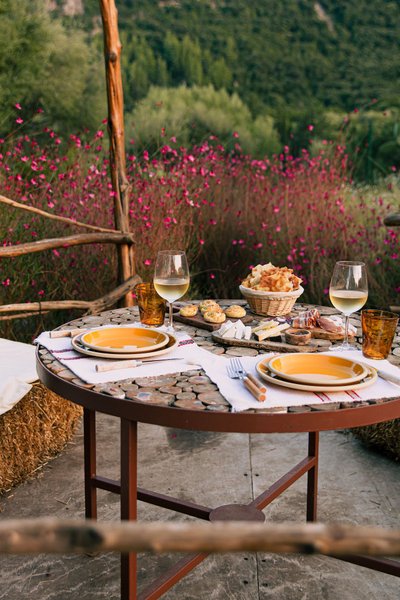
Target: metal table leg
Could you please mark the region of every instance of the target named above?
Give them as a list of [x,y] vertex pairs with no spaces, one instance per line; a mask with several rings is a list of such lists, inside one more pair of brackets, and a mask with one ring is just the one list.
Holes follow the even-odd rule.
[[84,477],[85,499],[85,516],[89,519],[97,519],[97,487],[95,484],[94,480],[96,476],[96,440],[95,411],[85,408],[84,409],[83,421],[84,429]]
[[308,452],[308,456],[315,459],[313,467],[307,472],[307,511],[306,515],[307,521],[317,521],[317,506],[318,484],[318,470],[319,448],[319,432],[309,432]]
[[[137,423],[125,419],[121,419],[121,447],[120,460],[121,482],[120,492],[121,520],[137,520]],[[121,598],[124,600],[137,600],[137,555],[133,552],[121,554]]]

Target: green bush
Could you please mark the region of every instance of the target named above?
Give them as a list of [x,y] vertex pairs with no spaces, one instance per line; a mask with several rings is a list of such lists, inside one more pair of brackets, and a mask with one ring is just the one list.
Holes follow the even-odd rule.
[[279,151],[280,142],[272,116],[266,114],[253,119],[249,110],[237,94],[229,95],[224,89],[216,90],[210,85],[205,87],[197,86],[190,88],[183,86],[176,88],[151,88],[149,93],[126,118],[128,137],[132,137],[138,150],[145,148],[154,152],[174,135],[178,145],[189,146],[200,143],[213,134],[229,150],[233,149],[236,143],[235,131],[239,134],[240,144],[244,152],[257,156],[262,156]]

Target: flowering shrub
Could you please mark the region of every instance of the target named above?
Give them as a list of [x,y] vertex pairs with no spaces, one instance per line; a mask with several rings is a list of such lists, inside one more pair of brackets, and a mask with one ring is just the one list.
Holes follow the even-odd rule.
[[[155,157],[144,151],[140,157],[129,150],[127,155],[128,175],[131,185],[130,214],[132,229],[137,239],[137,271],[145,279],[151,279],[155,255],[160,248],[180,248],[188,251],[192,276],[191,296],[238,296],[238,285],[254,264],[271,261],[279,266],[290,265],[303,279],[306,291],[304,301],[327,302],[327,289],[334,262],[339,259],[363,259],[368,264],[371,287],[370,304],[383,306],[394,299],[399,290],[398,233],[383,226],[383,217],[393,209],[397,182],[392,182],[385,195],[364,193],[353,188],[348,178],[346,148],[325,143],[316,157],[304,150],[300,158],[291,156],[288,148],[268,159],[256,160],[242,154],[237,143],[234,154],[229,154],[212,138],[191,150],[175,147],[174,137],[166,142]],[[36,139],[25,135],[16,139],[0,140],[0,177],[2,193],[10,198],[77,220],[108,227],[113,227],[113,193],[108,172],[109,164],[103,145],[105,131],[101,128],[91,140],[82,135],[71,136],[67,143],[49,129]],[[115,251],[111,245],[93,245],[33,254],[12,259],[3,259],[0,281],[0,305],[17,302],[69,298],[92,299],[112,289],[116,283]],[[70,226],[1,205],[2,246],[74,233]],[[58,313],[55,318],[60,322],[66,318]],[[9,323],[7,335],[13,335]]]

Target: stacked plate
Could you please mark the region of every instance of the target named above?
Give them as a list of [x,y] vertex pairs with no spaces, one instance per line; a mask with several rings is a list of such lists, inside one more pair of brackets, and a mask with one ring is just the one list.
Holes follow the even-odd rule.
[[294,353],[292,354],[283,354],[261,360],[256,367],[259,376],[267,382],[297,390],[329,392],[353,390],[361,389],[373,384],[377,378],[376,370],[360,362],[343,357],[328,355],[304,353]]
[[81,333],[72,339],[72,345],[75,350],[83,354],[100,358],[109,358],[114,360],[123,359],[148,359],[168,353],[177,347],[178,343],[176,339],[173,335],[155,330],[136,327],[111,327],[109,328],[100,328]]

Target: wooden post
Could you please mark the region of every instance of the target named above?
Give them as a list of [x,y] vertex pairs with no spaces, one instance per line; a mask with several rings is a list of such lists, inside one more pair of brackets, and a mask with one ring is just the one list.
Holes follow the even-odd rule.
[[95,521],[70,521],[46,517],[36,519],[0,521],[0,554],[58,553],[127,552],[154,552],[159,553],[182,552],[252,552],[256,551],[282,553],[326,554],[338,557],[351,554],[360,554],[374,556],[400,556],[400,529],[391,530],[372,526],[360,526],[314,523],[302,524],[292,523],[270,524],[247,522],[216,522],[212,523],[170,522],[141,523],[130,521],[102,523]]
[[[111,176],[114,193],[114,216],[116,229],[124,233],[129,233],[129,185],[126,172],[123,93],[120,58],[122,46],[119,38],[118,23],[118,14],[114,0],[99,0],[103,27],[108,109],[108,127],[110,142],[110,164]],[[133,245],[124,244],[117,247],[118,257],[118,282],[122,283],[135,274],[135,257]],[[133,306],[132,295],[125,295],[124,306]]]

